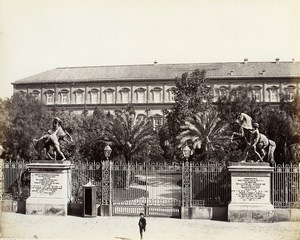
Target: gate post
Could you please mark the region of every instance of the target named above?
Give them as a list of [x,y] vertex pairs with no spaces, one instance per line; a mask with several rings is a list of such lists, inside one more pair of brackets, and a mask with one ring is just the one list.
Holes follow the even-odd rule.
[[190,162],[189,162],[187,158],[186,161],[182,163],[182,199],[181,214],[181,218],[184,219],[189,218],[189,209],[192,205],[192,173],[191,168],[192,166]]
[[113,165],[112,161],[108,160],[104,160],[106,161],[102,161],[102,187],[101,192],[102,190],[101,201],[100,212],[100,216],[112,216],[112,165]]

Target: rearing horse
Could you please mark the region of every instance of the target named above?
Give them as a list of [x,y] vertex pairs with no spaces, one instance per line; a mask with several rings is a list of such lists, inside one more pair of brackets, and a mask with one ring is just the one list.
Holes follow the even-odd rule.
[[[252,149],[254,153],[259,159],[259,161],[263,161],[266,155],[268,160],[266,160],[272,164],[275,163],[274,158],[274,153],[276,146],[275,142],[269,139],[263,134],[258,132],[258,130],[253,129],[252,118],[248,115],[244,113],[240,113],[237,118],[236,123],[238,123],[240,127],[240,131],[238,132],[233,132],[231,139],[231,141],[238,139],[242,140],[244,144],[244,149],[243,151],[245,155],[245,157],[242,161],[246,161],[248,156],[248,152]],[[255,133],[257,135],[255,140],[254,137]]]
[[[61,157],[63,162],[66,159],[60,148],[59,140],[64,140],[68,142],[65,137],[68,136],[73,143],[73,140],[68,132],[63,130],[61,126],[61,120],[58,118],[54,118],[52,127],[52,131],[50,130],[49,130],[47,135],[42,136],[39,140],[34,140],[35,144],[35,149],[39,152],[40,158],[43,149],[46,149],[46,155],[52,160],[56,160],[56,153],[58,153]],[[50,154],[50,148],[52,147],[54,151],[54,159]]]

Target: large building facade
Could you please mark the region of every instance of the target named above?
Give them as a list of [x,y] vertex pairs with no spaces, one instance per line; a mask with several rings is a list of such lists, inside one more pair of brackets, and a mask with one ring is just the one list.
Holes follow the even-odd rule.
[[300,62],[291,61],[289,62],[283,62],[277,59],[273,62],[250,62],[246,59],[240,62],[216,63],[169,64],[126,65],[114,66],[68,67],[58,68],[34,75],[17,81],[13,83],[14,91],[32,95],[44,102],[49,106],[60,106],[80,113],[85,109],[91,112],[97,107],[105,111],[109,111],[129,104],[133,104],[138,114],[152,117],[156,121],[155,125],[160,123],[163,109],[171,107],[174,102],[173,90],[175,86],[175,78],[179,77],[186,72],[191,72],[197,69],[206,71],[206,76],[212,85],[215,100],[222,95],[226,95],[230,89],[240,86],[252,86],[256,101],[276,103],[280,102],[280,94],[285,93],[291,101],[298,90],[300,92]]

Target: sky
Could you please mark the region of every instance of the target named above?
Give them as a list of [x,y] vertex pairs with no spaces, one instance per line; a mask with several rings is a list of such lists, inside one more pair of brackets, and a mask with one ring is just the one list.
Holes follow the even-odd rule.
[[300,60],[300,2],[296,0],[245,0],[241,1],[233,0],[108,0],[0,0],[0,98],[11,97],[13,89],[11,83],[19,79],[59,67],[117,65],[139,64],[166,63],[227,62],[243,61],[246,57],[251,61],[274,61],[276,57],[283,61]]

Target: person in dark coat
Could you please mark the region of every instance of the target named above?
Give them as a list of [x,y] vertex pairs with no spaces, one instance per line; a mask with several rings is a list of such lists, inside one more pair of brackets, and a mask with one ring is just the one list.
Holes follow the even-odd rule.
[[138,223],[140,234],[141,240],[143,237],[143,230],[145,233],[146,229],[146,220],[143,213],[140,213],[140,218]]

